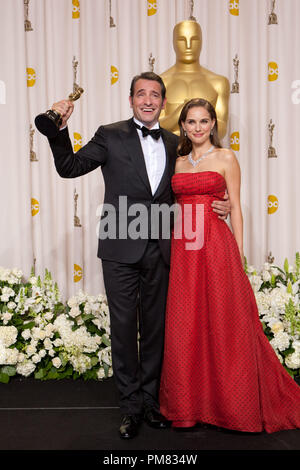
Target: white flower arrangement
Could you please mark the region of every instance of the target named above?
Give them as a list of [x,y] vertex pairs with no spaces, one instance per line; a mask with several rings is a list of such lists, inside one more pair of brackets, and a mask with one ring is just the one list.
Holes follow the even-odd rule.
[[283,269],[266,262],[259,273],[253,266],[246,266],[245,269],[255,294],[261,321],[266,335],[277,356],[283,365],[292,377],[299,377],[300,371],[300,255],[296,252],[295,266],[290,265],[286,258]]
[[[23,274],[19,269],[10,270],[0,267],[0,382],[7,383],[11,376],[18,374],[25,377],[32,375],[37,379],[45,380],[49,379],[78,378],[101,380],[112,376],[112,363],[110,341],[110,327],[109,312],[106,297],[102,295],[92,296],[80,291],[63,305],[57,285],[53,281],[51,275],[46,269],[44,280],[32,274],[27,282],[22,280]],[[266,262],[260,272],[246,263],[245,269],[255,295],[262,324],[266,335],[277,356],[290,375],[296,378],[300,373],[300,256],[297,252],[295,267],[285,261],[283,270]]]
[[17,374],[26,377],[34,374],[34,378],[43,380],[52,379],[60,379],[69,377],[101,380],[112,375],[112,367],[110,343],[110,329],[109,312],[105,296],[100,295],[96,297],[87,295],[81,291],[64,305],[61,300],[57,284],[53,282],[51,275],[46,269],[44,280],[35,276],[33,272],[27,282],[22,280],[23,276],[22,272],[17,269],[10,270],[0,267],[0,382],[7,383],[11,377]]

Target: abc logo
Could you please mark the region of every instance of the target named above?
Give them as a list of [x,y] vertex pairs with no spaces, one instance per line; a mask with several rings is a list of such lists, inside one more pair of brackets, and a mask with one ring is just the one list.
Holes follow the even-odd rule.
[[34,86],[34,85],[36,81],[36,73],[34,69],[32,68],[27,68],[27,86],[30,87]]
[[82,269],[79,265],[75,264],[74,265],[74,282],[78,282],[82,279],[83,273],[82,274]]
[[75,19],[79,18],[80,16],[80,4],[79,0],[72,0],[72,6],[73,4],[72,13],[72,18]]
[[239,14],[239,0],[230,0],[229,4],[229,8],[230,14],[235,15],[233,16],[238,16]]
[[273,81],[277,80],[278,76],[278,65],[274,62],[269,62],[268,67],[268,79],[269,81]]
[[148,16],[152,16],[152,15],[156,14],[157,10],[157,0],[148,0]]
[[235,132],[233,132],[230,137],[230,147],[234,150],[239,151],[240,149],[240,139],[239,132],[237,131]]
[[35,216],[39,211],[39,201],[33,198],[31,198],[31,210],[32,216]]
[[278,208],[279,204],[278,199],[277,197],[273,195],[269,195],[268,198],[268,214],[272,214],[276,212]]
[[111,66],[111,85],[115,84],[118,81],[119,77],[119,73],[117,68],[113,66]]
[[78,133],[74,132],[74,152],[77,152],[82,146],[82,136]]

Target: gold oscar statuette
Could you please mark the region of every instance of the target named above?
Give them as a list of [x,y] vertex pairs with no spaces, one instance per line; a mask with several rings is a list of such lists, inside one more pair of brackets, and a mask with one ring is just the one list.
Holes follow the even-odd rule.
[[149,65],[149,68],[151,72],[154,72],[154,67],[155,59],[152,55],[152,53],[150,53],[148,61]]
[[272,0],[272,9],[270,14],[269,15],[268,25],[274,24],[278,24],[278,21],[276,13],[274,12],[275,8],[275,0]]
[[195,17],[193,16],[194,4],[194,0],[190,0],[190,11],[189,20],[196,21],[197,21]]
[[238,71],[239,63],[238,56],[236,53],[234,60],[233,58],[234,72],[234,81],[232,84],[231,94],[232,93],[239,93],[238,73]]
[[[58,133],[60,127],[62,123],[62,118],[60,113],[54,110],[50,109],[45,112],[40,114],[36,116],[35,120],[35,124],[37,128],[41,133],[49,138],[54,138]],[[68,99],[71,101],[75,101],[79,99],[84,90],[79,86],[76,91],[68,95]]]
[[[54,138],[58,133],[60,127],[62,123],[62,118],[59,112],[52,109],[38,115],[35,119],[35,124],[37,128],[41,133],[49,138]],[[73,93],[69,94],[68,98],[71,102],[78,100],[84,91],[76,82],[76,79],[78,62],[74,56],[72,61],[73,69]]]
[[160,118],[160,122],[161,126],[174,133],[179,135],[178,119],[182,108],[185,103],[191,99],[200,97],[206,99],[215,107],[218,121],[218,131],[221,139],[225,136],[227,128],[228,114],[228,108],[230,92],[230,84],[227,78],[217,74],[200,65],[199,59],[202,47],[202,31],[199,23],[193,20],[185,20],[175,25],[173,32],[173,45],[176,56],[176,62],[171,68],[160,74],[165,84],[167,93],[167,99],[165,107],[162,111]]
[[109,0],[109,5],[110,21],[110,28],[116,27],[116,23],[115,25],[114,20],[112,16],[112,9],[111,0]]
[[272,119],[271,119],[268,126],[269,131],[270,143],[268,149],[268,158],[277,158],[277,156],[275,148],[273,146],[273,134],[275,125],[272,121]]
[[36,154],[33,149],[33,139],[35,131],[35,128],[34,130],[31,123],[30,125],[30,160],[31,162],[35,162],[38,161]]
[[33,30],[30,20],[28,19],[29,13],[29,1],[31,0],[24,0],[24,27],[26,32],[30,31],[34,31]]
[[77,192],[76,191],[76,187],[74,190],[74,226],[77,227],[82,227],[79,217],[77,215],[77,204],[78,196],[79,196]]

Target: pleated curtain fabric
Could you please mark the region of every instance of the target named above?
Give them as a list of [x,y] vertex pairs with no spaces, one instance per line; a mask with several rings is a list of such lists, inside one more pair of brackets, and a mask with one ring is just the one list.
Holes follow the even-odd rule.
[[[43,275],[45,268],[51,271],[65,299],[81,289],[91,294],[105,293],[100,261],[97,257],[97,230],[105,189],[100,169],[82,177],[70,180],[60,178],[56,172],[47,139],[37,131],[33,122],[36,115],[49,109],[54,102],[68,97],[75,82],[84,89],[83,95],[75,104],[75,110],[69,122],[69,130],[75,152],[91,138],[99,125],[130,118],[131,111],[128,100],[131,79],[135,74],[151,69],[151,58],[155,73],[161,74],[175,63],[172,35],[175,24],[189,18],[192,1],[182,0],[0,0],[0,73],[1,217],[0,266],[19,267],[27,277],[34,263],[37,274]],[[237,81],[240,91],[230,93],[228,132],[222,143],[233,149],[241,165],[242,175],[241,199],[244,218],[245,253],[250,264],[260,267],[271,251],[275,264],[281,265],[286,256],[292,261],[295,253],[299,248],[300,220],[297,202],[300,198],[299,179],[300,169],[298,136],[300,109],[300,57],[296,50],[299,40],[300,5],[298,0],[202,0],[194,0],[193,15],[202,27],[203,43],[200,61],[203,66],[229,79],[232,92]],[[277,15],[277,23],[268,24],[271,12]]]

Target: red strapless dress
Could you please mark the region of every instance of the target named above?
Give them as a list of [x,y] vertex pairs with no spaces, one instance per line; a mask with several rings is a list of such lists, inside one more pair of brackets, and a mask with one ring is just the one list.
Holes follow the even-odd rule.
[[165,348],[160,391],[161,412],[178,427],[192,426],[198,423],[206,423],[238,431],[253,432],[273,432],[286,429],[300,428],[300,388],[284,369],[263,332],[253,291],[241,263],[239,251],[234,236],[226,223],[218,218],[211,208],[212,201],[223,197],[226,184],[222,175],[216,172],[206,171],[197,173],[177,173],[172,178],[173,191],[183,211],[186,205],[192,208],[193,220],[197,204],[204,204],[204,243],[201,249],[187,251],[186,244],[191,238],[172,238],[171,265],[166,315]]

